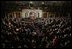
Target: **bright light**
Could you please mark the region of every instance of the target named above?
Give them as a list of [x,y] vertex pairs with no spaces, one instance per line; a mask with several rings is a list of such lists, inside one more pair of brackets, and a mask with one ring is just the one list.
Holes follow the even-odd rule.
[[44,2],[41,3],[44,4]]
[[30,4],[33,4],[32,0],[31,2],[30,0]]

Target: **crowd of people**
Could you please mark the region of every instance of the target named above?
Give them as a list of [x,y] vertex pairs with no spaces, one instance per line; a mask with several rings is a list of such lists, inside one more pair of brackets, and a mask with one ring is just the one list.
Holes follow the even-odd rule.
[[1,48],[60,48],[67,47],[71,47],[71,18],[59,17],[51,18],[41,19],[37,19],[33,21],[31,19],[29,22],[29,19],[24,19],[20,18],[18,19],[14,18],[10,18],[4,17],[6,18],[2,18],[1,27]]

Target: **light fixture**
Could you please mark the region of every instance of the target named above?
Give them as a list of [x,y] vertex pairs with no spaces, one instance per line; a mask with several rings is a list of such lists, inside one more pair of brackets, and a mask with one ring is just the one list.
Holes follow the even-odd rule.
[[44,4],[44,2],[41,3]]
[[31,2],[30,0],[30,4],[33,4],[32,0]]

